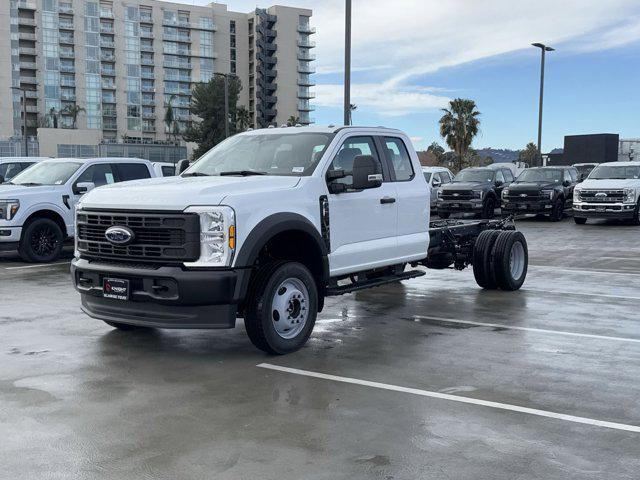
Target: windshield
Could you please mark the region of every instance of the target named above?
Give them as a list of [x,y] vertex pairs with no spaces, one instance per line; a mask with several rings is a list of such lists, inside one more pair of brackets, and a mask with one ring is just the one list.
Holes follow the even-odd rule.
[[430,182],[431,178],[431,173],[425,172],[423,172],[425,179],[427,182],[428,183]]
[[588,175],[595,167],[595,165],[574,165],[580,175]]
[[533,183],[540,182],[545,182],[549,183],[554,182],[558,183],[561,182],[563,173],[561,170],[553,169],[526,169],[517,177],[516,182],[517,183],[529,182]]
[[183,176],[238,174],[260,173],[269,175],[288,176],[308,176],[313,172],[326,148],[333,138],[333,134],[317,133],[297,133],[289,134],[237,135],[222,142],[204,155],[192,166],[184,172]]
[[66,183],[69,179],[81,166],[82,162],[50,162],[46,161],[34,165],[14,177],[10,183],[20,185],[61,185]]
[[588,177],[590,179],[636,179],[640,178],[640,166],[624,166],[602,165],[595,168]]
[[453,182],[494,182],[494,171],[490,170],[463,170],[454,177]]

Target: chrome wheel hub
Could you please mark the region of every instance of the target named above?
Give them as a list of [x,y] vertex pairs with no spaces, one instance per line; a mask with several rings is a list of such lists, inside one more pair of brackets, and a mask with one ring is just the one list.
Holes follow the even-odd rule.
[[308,316],[309,294],[307,289],[302,281],[296,278],[288,278],[279,285],[271,302],[271,311],[272,323],[279,336],[285,339],[290,339],[296,337],[305,327]]
[[510,254],[509,263],[510,272],[512,279],[516,280],[520,279],[524,272],[525,264],[525,252],[523,244],[519,240],[513,244]]

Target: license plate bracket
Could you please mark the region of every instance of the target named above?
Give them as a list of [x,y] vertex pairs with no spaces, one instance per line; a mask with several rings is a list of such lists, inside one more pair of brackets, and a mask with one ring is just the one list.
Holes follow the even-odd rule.
[[130,284],[129,280],[124,279],[108,278],[104,278],[103,283],[103,298],[109,298],[119,300],[129,300],[130,294]]

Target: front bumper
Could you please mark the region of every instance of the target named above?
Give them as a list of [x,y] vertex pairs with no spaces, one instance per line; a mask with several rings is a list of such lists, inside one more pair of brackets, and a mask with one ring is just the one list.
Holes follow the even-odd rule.
[[553,205],[550,200],[536,201],[532,201],[528,202],[524,201],[512,201],[506,202],[503,200],[501,204],[501,209],[503,212],[516,213],[521,213],[542,214],[551,213]]
[[588,218],[606,218],[629,219],[635,218],[634,217],[636,206],[635,204],[624,204],[620,203],[610,204],[576,203],[573,206],[573,213],[575,217]]
[[437,201],[437,211],[445,213],[470,212],[478,213],[482,211],[483,207],[483,202],[480,198],[476,200],[446,201],[441,200]]
[[16,250],[18,247],[22,232],[22,227],[8,227],[0,226],[0,251],[7,251]]
[[[71,266],[71,272],[75,287],[81,294],[82,310],[91,317],[106,321],[159,328],[200,329],[233,328],[235,324],[244,276],[250,274],[250,269],[189,270],[176,266],[166,266],[151,268],[144,266],[111,264],[95,262],[84,259],[73,259]],[[104,278],[116,278],[130,281],[130,300],[117,300],[103,297],[102,292]]]

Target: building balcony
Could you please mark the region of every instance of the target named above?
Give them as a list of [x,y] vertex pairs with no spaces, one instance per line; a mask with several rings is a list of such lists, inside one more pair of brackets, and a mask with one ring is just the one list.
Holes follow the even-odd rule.
[[154,52],[154,49],[153,44],[141,44],[140,47],[140,51],[147,52]]
[[270,43],[261,41],[256,43],[259,49],[263,52],[269,53],[271,54],[277,51],[277,45],[273,43]]
[[59,44],[74,44],[74,38],[71,34],[71,36],[66,36],[61,35],[59,38]]
[[[186,96],[190,96],[191,95],[191,91],[190,90],[180,89],[165,89],[165,94],[174,95]],[[173,106],[177,106],[174,103]]]
[[199,30],[206,31],[217,32],[218,30],[217,26],[214,24],[205,26],[201,24],[193,24],[192,23],[191,28],[195,30]]
[[102,82],[101,84],[101,88],[104,90],[116,90],[116,87],[115,83],[106,82]]
[[192,57],[200,58],[204,58],[213,59],[214,60],[218,58],[218,54],[214,52],[210,54],[194,53],[192,53]]
[[154,37],[154,33],[152,32],[140,31],[140,37],[142,38],[153,39]]
[[62,101],[76,101],[76,95],[74,94],[66,94],[62,93],[60,97]]
[[163,34],[163,40],[168,41],[184,43],[191,43],[191,40],[190,36],[181,35],[167,34]]
[[299,63],[297,69],[299,73],[304,73],[311,74],[315,73],[316,69],[308,63],[304,62],[305,63]]
[[144,98],[140,101],[142,105],[151,106],[155,105],[155,99],[151,98]]
[[71,51],[64,51],[60,50],[59,55],[60,58],[63,59],[74,59],[75,57],[75,52]]
[[75,66],[73,65],[60,65],[60,72],[67,73],[75,73]]
[[72,15],[74,14],[74,10],[72,7],[60,6],[58,8],[58,12],[63,14]]
[[38,97],[38,92],[35,90],[23,90],[25,96],[29,99],[37,99]]
[[101,68],[100,72],[101,72],[102,75],[111,76],[116,76],[115,69]]
[[63,76],[61,76],[60,81],[60,85],[64,87],[74,87],[76,86],[75,77]]
[[115,18],[114,17],[113,11],[105,9],[100,9],[100,10],[99,14],[100,18],[111,19]]
[[184,28],[192,28],[191,23],[188,21],[163,19],[163,25],[166,26],[170,26]]
[[298,60],[307,62],[316,60],[316,55],[312,54],[309,53],[307,49],[303,49],[298,52],[298,57],[297,55]]
[[301,89],[298,89],[298,98],[307,99],[311,99],[315,98],[316,94],[308,89],[303,88],[299,88]]
[[140,17],[140,22],[150,24],[154,24],[152,16],[148,14],[142,14],[141,12]]
[[186,69],[190,69],[192,68],[192,64],[188,62],[182,62],[168,61],[164,60],[163,64],[165,68],[175,68]]
[[36,22],[34,18],[29,18],[19,17],[18,20],[18,25],[35,27],[36,26]]
[[168,81],[190,82],[192,81],[191,77],[189,76],[168,75],[165,75],[164,79]]
[[316,32],[316,28],[314,27],[310,27],[309,25],[299,24],[297,30],[299,33],[306,34],[315,34]]
[[110,34],[114,34],[115,32],[113,25],[109,25],[101,24],[100,27],[100,33]]
[[101,39],[100,42],[100,46],[104,48],[115,48],[115,43],[114,41],[110,41],[103,39]]
[[141,71],[141,75],[140,73],[141,78],[146,79],[154,79],[155,77],[155,76],[154,72],[147,72]]
[[37,105],[27,105],[24,107],[27,113],[38,113],[38,109]]
[[155,93],[155,86],[149,85],[142,85],[141,87],[141,91],[144,92],[151,93]]
[[37,6],[35,1],[31,0],[19,0],[18,4],[17,5],[18,9],[28,10],[35,11],[37,10]]
[[115,96],[103,96],[102,99],[102,103],[105,104],[116,104],[116,100]]
[[155,63],[154,59],[145,58],[141,58],[140,63],[141,65],[150,66],[154,66],[155,64]]
[[115,62],[115,55],[111,53],[106,53],[102,52],[100,56],[100,60],[104,62],[108,62],[111,63]]
[[110,131],[117,131],[117,123],[103,123],[103,130]]
[[37,65],[35,62],[31,62],[22,61],[21,60],[19,65],[21,70],[35,70],[37,69]]
[[23,32],[19,32],[18,35],[19,40],[23,40],[36,41],[37,37],[35,33]]
[[111,108],[107,108],[102,110],[102,116],[105,117],[110,117],[112,118],[117,116],[117,114],[116,109]]
[[36,55],[37,53],[36,48],[28,47],[19,47],[19,54],[22,55]]
[[315,107],[307,102],[302,101],[298,101],[298,111],[305,112],[310,112],[315,110]]
[[59,30],[73,31],[75,30],[73,22],[59,22],[58,26]]
[[142,118],[145,119],[155,119],[155,112],[142,112]]
[[20,83],[22,84],[26,84],[37,85],[38,82],[36,77],[35,76],[33,77],[21,76],[20,79]]
[[142,128],[142,132],[147,133],[154,133],[156,132],[156,128],[155,125],[143,125]]
[[299,75],[298,78],[298,85],[303,86],[315,86],[315,82],[307,75]]
[[298,39],[298,41],[297,43],[300,48],[315,48],[316,44],[314,41],[311,41],[307,39]]

